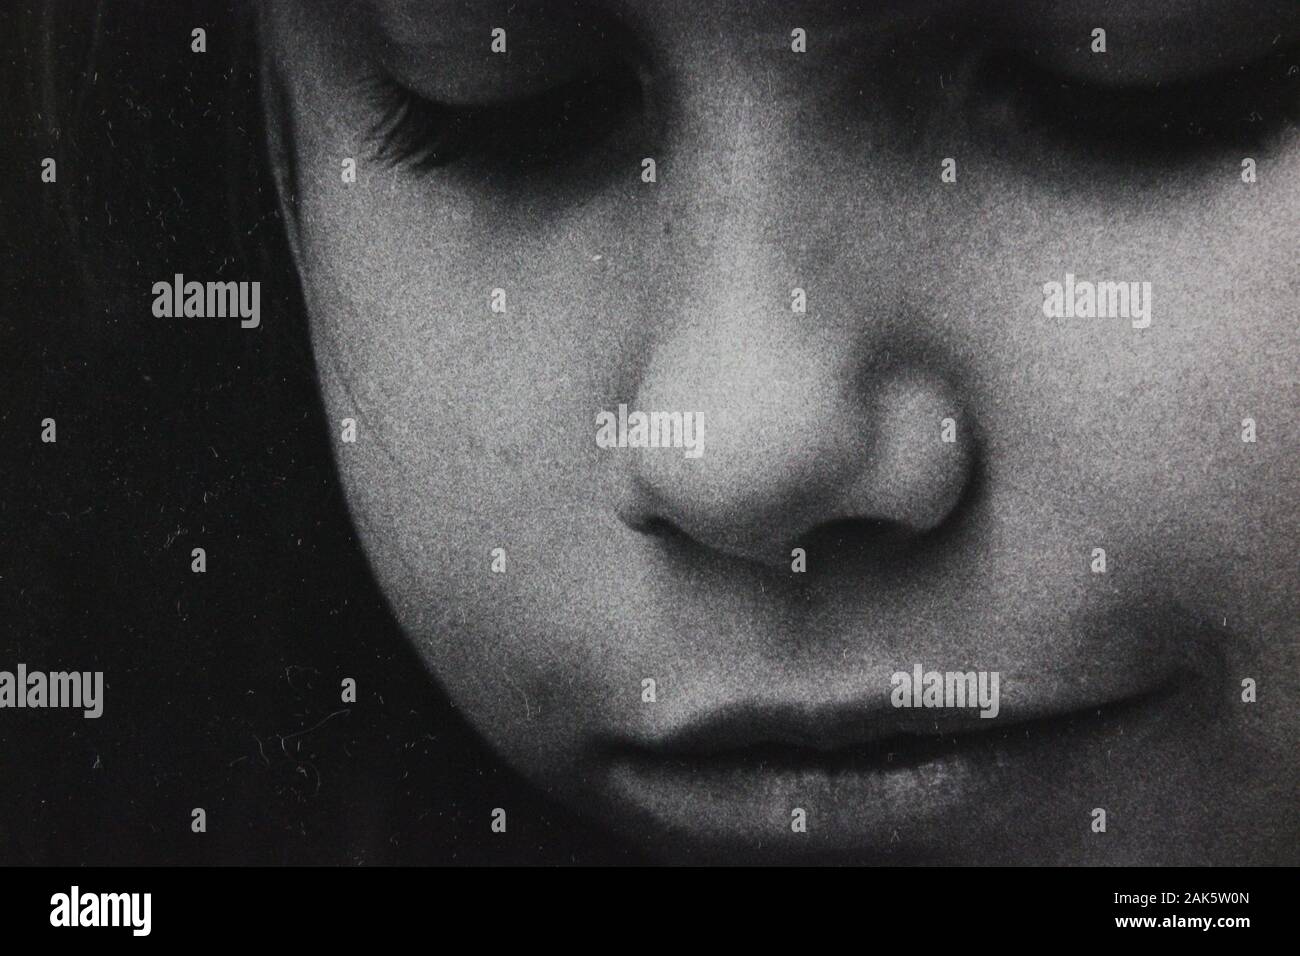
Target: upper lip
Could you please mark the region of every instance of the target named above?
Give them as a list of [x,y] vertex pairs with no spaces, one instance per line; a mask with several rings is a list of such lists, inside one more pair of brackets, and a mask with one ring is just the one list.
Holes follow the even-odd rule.
[[827,752],[865,745],[901,734],[923,735],[949,733],[973,723],[996,724],[1000,721],[979,721],[976,713],[954,713],[950,711],[902,709],[850,703],[819,706],[737,703],[702,714],[654,741],[648,748],[666,755],[705,755],[767,745],[780,745]]
[[1110,712],[1145,701],[1171,688],[1166,684],[1143,692],[1084,706],[1003,708],[995,719],[980,719],[978,707],[961,710],[896,708],[885,702],[855,702],[817,706],[791,703],[739,702],[716,708],[689,719],[662,734],[640,742],[634,749],[665,758],[703,757],[772,746],[829,754],[854,748],[868,747],[890,739],[949,738],[990,731],[1002,731],[1014,725],[1035,721],[1066,720]]

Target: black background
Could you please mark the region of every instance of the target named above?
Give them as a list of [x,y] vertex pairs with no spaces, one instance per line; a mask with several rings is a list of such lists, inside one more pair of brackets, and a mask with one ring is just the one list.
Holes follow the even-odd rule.
[[[489,755],[436,688],[396,630],[352,535],[331,460],[302,314],[264,161],[250,29],[237,3],[77,2],[9,3],[0,14],[0,57],[5,103],[0,119],[0,614],[0,669],[105,671],[105,710],[96,721],[62,710],[0,710],[0,864],[591,862],[629,859],[623,850],[587,824],[568,819]],[[151,286],[177,273],[200,279],[262,282],[261,328],[242,330],[237,319],[154,319]],[[490,813],[498,805],[509,811],[509,833],[491,834]],[[40,182],[42,158],[58,160],[57,184]],[[190,572],[193,547],[206,548],[207,574]],[[357,704],[341,704],[342,679],[357,680]],[[207,54],[190,52],[194,27],[207,29]],[[57,422],[57,444],[41,443],[41,420]],[[207,833],[190,832],[194,807],[207,811]]]

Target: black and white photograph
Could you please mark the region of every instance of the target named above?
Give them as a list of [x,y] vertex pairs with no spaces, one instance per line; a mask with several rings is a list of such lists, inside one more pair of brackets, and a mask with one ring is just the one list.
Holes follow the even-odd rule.
[[[1155,891],[1232,889],[1215,870],[1300,864],[1300,468],[1300,4],[1275,0],[7,0],[0,15],[3,175],[0,181],[0,866],[87,869],[27,923],[87,928],[127,919],[85,888],[98,868],[209,868],[569,867],[1202,869],[1204,879],[1156,881]],[[1169,913],[1232,928],[1249,904]],[[1149,912],[1117,891],[1096,920]]]

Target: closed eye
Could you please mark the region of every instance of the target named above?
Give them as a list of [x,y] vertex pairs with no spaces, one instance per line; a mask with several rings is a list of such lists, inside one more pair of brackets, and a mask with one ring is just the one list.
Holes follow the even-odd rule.
[[1284,54],[1274,53],[1253,63],[1186,80],[1146,86],[1104,87],[1059,75],[1020,56],[1005,54],[990,58],[983,69],[980,85],[983,94],[1010,106],[1005,112],[1011,127],[997,132],[1033,136],[1090,161],[1174,164],[1229,150],[1263,151],[1276,140],[1277,134],[1300,119],[1300,70],[1296,70],[1295,50]]
[[393,166],[428,172],[458,163],[471,161],[508,175],[526,176],[564,167],[599,146],[643,107],[640,76],[627,64],[616,63],[535,95],[481,106],[453,106],[426,99],[384,75],[375,75],[367,88],[378,118],[368,134],[376,158]]

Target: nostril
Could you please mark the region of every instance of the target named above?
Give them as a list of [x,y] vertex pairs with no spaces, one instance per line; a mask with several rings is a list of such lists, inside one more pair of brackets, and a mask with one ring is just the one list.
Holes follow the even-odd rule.
[[647,536],[667,540],[686,541],[691,540],[690,536],[673,522],[659,515],[646,515],[626,522],[631,529]]
[[914,531],[902,522],[884,519],[864,518],[846,518],[831,521],[818,525],[802,536],[793,546],[803,547],[806,551],[828,557],[849,558],[877,554],[900,547],[916,536]]
[[631,529],[650,538],[658,539],[672,552],[682,557],[690,556],[701,557],[705,555],[722,556],[731,559],[736,559],[762,566],[780,566],[789,560],[778,549],[770,554],[730,547],[719,542],[702,540],[670,519],[657,514],[651,514],[635,518],[623,517],[624,523]]

